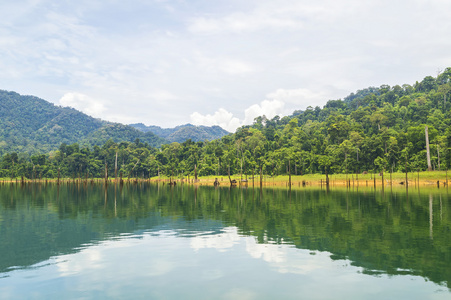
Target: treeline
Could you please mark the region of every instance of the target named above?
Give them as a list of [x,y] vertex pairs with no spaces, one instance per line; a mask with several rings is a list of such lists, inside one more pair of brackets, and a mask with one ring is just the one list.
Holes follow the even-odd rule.
[[371,87],[352,94],[342,100],[331,100],[323,107],[309,107],[304,111],[296,111],[290,116],[269,119],[264,116],[256,118],[253,125],[240,127],[235,133],[210,142],[195,142],[188,140],[182,143],[175,142],[155,148],[139,141],[117,143],[110,139],[101,146],[81,147],[77,144],[62,144],[58,150],[45,154],[8,153],[2,157],[0,177],[55,177],[60,171],[61,177],[85,176],[104,177],[106,165],[112,177],[117,165],[117,172],[127,176],[151,177],[162,175],[177,177],[198,175],[261,174],[276,175],[289,173],[299,175],[313,173],[350,173],[390,171],[423,171],[428,169],[425,129],[427,125],[430,153],[430,165],[433,170],[446,170],[451,164],[451,115],[449,99],[451,92],[451,68],[448,68],[436,77],[428,76],[413,85]]
[[160,137],[164,139],[169,143],[173,142],[177,142],[181,143],[189,139],[190,139],[196,142],[201,141],[210,140],[208,141],[219,139],[230,133],[218,126],[195,126],[191,124],[180,125],[173,128],[162,128],[158,126],[147,126],[141,123],[136,124],[130,124],[130,126],[144,132],[151,132]]
[[32,96],[26,96],[13,92],[0,90],[0,155],[13,152],[40,153],[47,153],[59,147],[62,143],[71,144],[76,142],[85,145],[103,145],[110,139],[117,141],[128,141],[132,142],[137,138],[155,147],[159,146],[167,141],[150,132],[145,133],[127,125],[103,121],[89,116],[72,108],[57,106],[42,99]]

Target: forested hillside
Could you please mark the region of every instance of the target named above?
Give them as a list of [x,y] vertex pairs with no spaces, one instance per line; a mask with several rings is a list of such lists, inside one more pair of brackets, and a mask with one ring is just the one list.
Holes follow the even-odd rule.
[[154,134],[167,140],[170,142],[178,142],[180,143],[190,139],[195,142],[200,141],[210,141],[215,140],[221,138],[230,133],[218,126],[195,126],[191,124],[181,125],[174,128],[162,128],[158,126],[147,126],[141,123],[137,124],[129,124],[133,127],[144,132],[153,132]]
[[31,96],[22,96],[17,93],[0,90],[0,154],[11,152],[43,153],[58,149],[61,143],[71,144],[77,142],[87,145],[102,145],[110,138],[116,141],[133,141],[138,138],[152,146],[159,146],[165,141],[151,133],[143,133],[129,126],[112,123],[93,118],[72,108],[56,106],[42,99]]
[[391,86],[372,87],[358,91],[341,100],[331,100],[323,107],[309,107],[304,111],[295,111],[292,116],[268,119],[264,116],[256,118],[253,125],[241,127],[233,134],[208,142],[195,142],[188,140],[182,143],[175,142],[156,149],[139,141],[121,143],[109,140],[101,147],[81,147],[77,144],[64,144],[56,151],[30,157],[20,153],[10,153],[3,156],[1,166],[2,177],[23,175],[29,177],[39,174],[44,177],[53,177],[59,167],[65,176],[88,173],[97,177],[102,177],[105,163],[114,167],[117,154],[119,172],[136,176],[155,176],[159,173],[172,176],[194,174],[195,165],[199,175],[230,174],[277,174],[336,173],[345,173],[391,171],[415,171],[428,169],[425,129],[427,125],[430,148],[430,166],[432,170],[448,169],[451,163],[451,116],[449,99],[451,92],[451,67],[447,69],[436,77],[428,76],[416,83]]

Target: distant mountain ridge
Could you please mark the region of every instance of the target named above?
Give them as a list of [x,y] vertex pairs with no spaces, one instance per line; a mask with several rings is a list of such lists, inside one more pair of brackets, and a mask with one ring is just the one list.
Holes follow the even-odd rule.
[[143,132],[151,132],[158,136],[167,140],[170,142],[178,142],[180,143],[190,139],[195,142],[208,140],[210,141],[221,138],[230,133],[219,126],[197,126],[190,124],[180,125],[173,128],[162,128],[158,126],[147,126],[142,123],[137,123],[135,124],[128,124],[131,126]]
[[107,140],[111,139],[116,142],[127,141],[132,142],[137,139],[152,146],[157,147],[168,141],[150,132],[143,132],[127,125],[109,122],[94,118],[72,108],[57,106],[49,102],[34,96],[26,96],[10,91],[0,90],[0,154],[11,151],[32,153],[41,152],[48,152],[56,149],[63,143],[71,144],[78,143],[83,146],[103,145]]

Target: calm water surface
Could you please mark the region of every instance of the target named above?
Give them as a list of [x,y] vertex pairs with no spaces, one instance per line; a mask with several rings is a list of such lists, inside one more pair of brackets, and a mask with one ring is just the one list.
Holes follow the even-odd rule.
[[300,189],[296,190],[270,189],[253,189],[150,185],[101,186],[28,184],[30,185],[0,185],[0,299],[451,299],[451,198],[446,189],[397,191]]

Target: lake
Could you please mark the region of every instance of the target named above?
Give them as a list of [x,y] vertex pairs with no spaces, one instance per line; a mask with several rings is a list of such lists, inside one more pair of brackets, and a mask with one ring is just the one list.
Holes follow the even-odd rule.
[[398,189],[394,190],[301,188],[291,190],[285,189],[234,188],[182,185],[174,186],[143,183],[120,186],[111,185],[56,184],[30,183],[25,185],[5,183],[0,186],[0,299],[451,299],[451,199],[447,189]]

